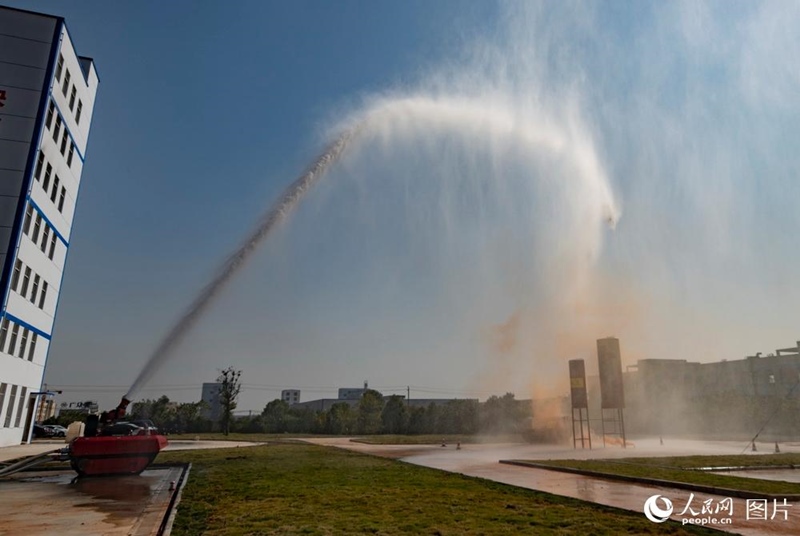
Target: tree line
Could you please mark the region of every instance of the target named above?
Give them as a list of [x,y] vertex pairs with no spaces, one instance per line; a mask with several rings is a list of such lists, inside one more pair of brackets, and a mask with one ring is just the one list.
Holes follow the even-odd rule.
[[530,426],[530,408],[528,404],[517,400],[511,392],[501,397],[493,396],[483,403],[467,399],[449,401],[424,407],[409,406],[404,398],[396,395],[385,396],[374,390],[367,390],[355,405],[339,401],[323,412],[309,408],[290,404],[279,399],[269,402],[259,414],[212,422],[202,417],[203,403],[173,404],[165,395],[155,400],[143,400],[132,405],[131,419],[151,419],[160,430],[169,433],[193,433],[224,430],[226,423],[229,432],[244,433],[277,433],[351,435],[392,434],[450,434],[509,433],[523,431]]
[[[426,406],[411,406],[401,395],[384,396],[376,390],[367,389],[356,404],[337,402],[323,412],[299,405],[291,405],[280,399],[269,402],[260,414],[234,418],[241,386],[240,382],[241,372],[229,367],[221,372],[217,380],[219,385],[219,414],[214,421],[206,417],[208,406],[205,402],[174,403],[166,395],[156,399],[146,399],[133,403],[127,420],[151,420],[162,433],[197,433],[214,431],[248,433],[292,433],[337,435],[404,434],[418,435],[427,434],[511,433],[524,431],[530,428],[531,410],[529,404],[516,400],[514,394],[507,393],[501,397],[493,396],[483,403],[470,399],[458,399]],[[85,413],[77,414],[62,412],[53,422],[66,425],[75,420],[83,420]]]

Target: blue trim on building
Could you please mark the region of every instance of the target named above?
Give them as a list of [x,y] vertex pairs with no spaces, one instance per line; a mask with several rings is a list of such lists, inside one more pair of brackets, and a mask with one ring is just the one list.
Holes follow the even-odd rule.
[[51,335],[33,326],[27,322],[7,312],[3,315],[13,322],[31,331],[48,340],[51,340]]
[[40,101],[33,136],[25,169],[15,217],[12,229],[16,230],[16,236],[9,244],[5,262],[0,280],[0,286],[3,290],[2,303],[2,309],[5,313],[9,296],[11,277],[14,263],[16,259],[22,233],[22,227],[30,190],[33,179],[33,172],[43,133],[47,107],[50,97],[50,89],[53,81],[58,52],[60,48],[60,39],[64,22],[63,18],[56,18],[50,54],[45,77],[47,84],[42,87]]
[[27,199],[30,203],[42,217],[45,222],[46,222],[56,235],[64,244],[69,249],[69,244],[62,234],[60,233],[52,222],[46,215],[39,205],[28,195]]

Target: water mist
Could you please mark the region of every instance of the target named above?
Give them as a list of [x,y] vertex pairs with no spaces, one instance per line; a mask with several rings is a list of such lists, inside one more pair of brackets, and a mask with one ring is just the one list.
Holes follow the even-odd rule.
[[[584,130],[560,126],[539,113],[520,119],[518,112],[504,103],[465,97],[419,95],[377,99],[341,123],[337,130],[342,131],[309,169],[289,186],[242,242],[241,246],[230,256],[161,341],[126,395],[129,400],[174,353],[176,349],[226,286],[244,266],[257,247],[288,217],[316,183],[323,178],[348,149],[358,154],[367,149],[381,154],[395,146],[429,135],[460,138],[465,145],[460,151],[490,152],[493,144],[509,147],[535,162],[555,160],[567,166],[575,176],[565,178],[559,174],[537,173],[529,182],[547,184],[547,191],[561,191],[562,203],[569,197],[572,207],[566,219],[561,215],[562,244],[557,263],[549,268],[553,273],[567,269],[571,283],[564,282],[561,291],[567,292],[582,280],[599,251],[603,226],[615,226],[619,213],[608,182]],[[445,173],[440,178],[445,184],[452,174]],[[497,177],[483,178],[479,181],[499,181]],[[541,199],[540,203],[552,203],[554,199]]]

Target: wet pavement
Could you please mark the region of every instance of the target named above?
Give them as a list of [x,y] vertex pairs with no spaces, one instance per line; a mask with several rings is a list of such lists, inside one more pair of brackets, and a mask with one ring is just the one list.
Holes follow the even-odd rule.
[[[635,446],[624,449],[616,447],[580,450],[552,445],[506,444],[464,444],[459,451],[452,445],[369,445],[340,438],[309,439],[313,443],[401,459],[406,462],[472,476],[629,510],[644,514],[645,502],[655,495],[653,513],[669,508],[663,497],[671,501],[672,511],[670,518],[683,523],[700,524],[720,530],[754,536],[800,535],[800,504],[732,498],[671,488],[617,481],[561,472],[502,464],[501,459],[545,460],[550,459],[587,459],[693,455],[748,454],[739,442],[667,441],[662,446],[657,438],[635,442]],[[784,452],[800,452],[800,444],[784,445]]]
[[[138,476],[116,476],[76,479],[76,473],[70,470],[22,472],[0,480],[0,536],[35,535],[83,536],[106,535],[150,536],[157,534],[167,515],[174,491],[170,489],[171,484],[180,482],[184,467],[151,467]],[[0,463],[63,448],[66,443],[56,440],[36,441],[31,444],[0,448]],[[258,443],[243,442],[182,440],[171,442],[165,450],[178,450],[252,446]]]
[[145,536],[157,534],[166,514],[173,493],[170,489],[171,483],[179,481],[184,467],[168,467],[149,469],[138,476],[124,476],[76,479],[73,471],[49,471],[18,473],[16,477],[0,480],[0,494],[3,499],[0,503],[0,535],[49,535],[70,536],[93,535],[122,535]]

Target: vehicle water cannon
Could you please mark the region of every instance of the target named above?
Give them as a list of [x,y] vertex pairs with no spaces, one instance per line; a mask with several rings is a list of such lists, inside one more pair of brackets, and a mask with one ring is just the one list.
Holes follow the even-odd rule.
[[115,409],[105,412],[101,416],[100,421],[105,424],[115,422],[124,418],[127,412],[127,408],[131,401],[124,397],[123,397],[118,405]]
[[81,476],[98,476],[139,474],[151,464],[159,452],[167,446],[167,439],[163,435],[151,434],[150,430],[121,420],[125,417],[130,400],[123,396],[119,404],[115,409],[103,412],[100,416],[90,414],[85,421],[84,435],[71,441],[66,455],[69,459],[74,470]]

